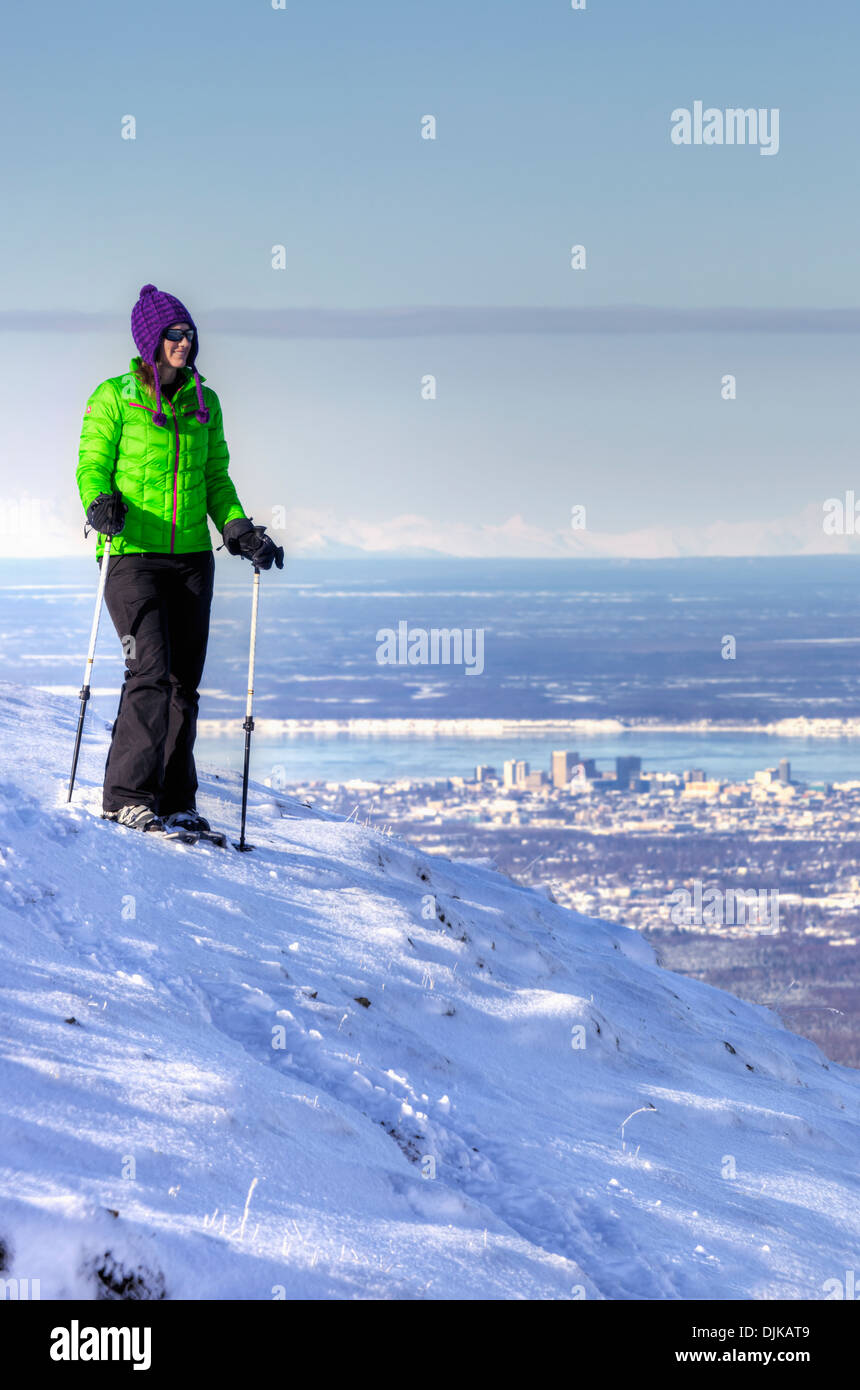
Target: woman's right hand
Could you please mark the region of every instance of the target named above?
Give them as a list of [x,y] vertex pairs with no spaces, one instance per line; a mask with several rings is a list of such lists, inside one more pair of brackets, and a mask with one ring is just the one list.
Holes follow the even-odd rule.
[[122,499],[122,494],[117,490],[110,494],[100,493],[87,510],[87,520],[96,531],[105,536],[112,537],[120,533],[123,529],[128,506]]

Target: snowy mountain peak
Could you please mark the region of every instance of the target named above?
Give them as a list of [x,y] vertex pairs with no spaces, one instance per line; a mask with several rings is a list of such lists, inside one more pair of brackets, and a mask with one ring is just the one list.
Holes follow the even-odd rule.
[[[39,1281],[42,1298],[97,1297],[131,1287],[141,1296],[176,1298],[825,1298],[857,1258],[859,1075],[831,1063],[766,1009],[663,970],[646,942],[624,927],[579,916],[484,866],[432,858],[372,827],[331,818],[252,781],[247,826],[254,853],[173,843],[101,821],[101,785],[113,702],[91,700],[74,798],[65,804],[78,702],[2,683],[0,725],[5,754],[0,841],[0,1272],[5,1279]],[[216,827],[238,834],[240,774],[225,768],[201,768],[198,806]]]

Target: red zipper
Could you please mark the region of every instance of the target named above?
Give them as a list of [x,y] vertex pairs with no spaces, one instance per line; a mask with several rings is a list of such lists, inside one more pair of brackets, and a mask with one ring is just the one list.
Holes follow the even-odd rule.
[[179,436],[177,414],[175,407],[171,400],[170,404],[173,416],[176,446],[175,455],[174,487],[173,492],[173,511],[170,554],[174,554],[175,528],[176,524],[177,502],[177,487],[179,456]]

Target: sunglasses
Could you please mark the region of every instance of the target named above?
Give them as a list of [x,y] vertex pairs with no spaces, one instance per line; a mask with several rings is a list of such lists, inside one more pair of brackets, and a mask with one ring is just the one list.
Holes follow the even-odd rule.
[[186,330],[182,330],[174,328],[165,330],[164,337],[173,342],[179,342],[186,338],[190,343],[194,341],[195,331],[193,328]]

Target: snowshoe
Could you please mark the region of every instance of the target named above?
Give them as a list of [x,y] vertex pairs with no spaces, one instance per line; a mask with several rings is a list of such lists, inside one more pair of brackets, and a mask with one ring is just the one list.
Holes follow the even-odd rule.
[[113,821],[126,827],[144,832],[158,832],[168,839],[177,839],[185,843],[194,843],[198,836],[184,827],[168,827],[162,819],[151,808],[141,804],[142,805],[127,805],[114,812],[102,812],[102,818]]
[[195,810],[174,812],[165,818],[164,824],[168,833],[175,831],[186,831],[191,833],[196,837],[221,846],[226,846],[226,833],[219,831],[213,831],[208,821]]
[[142,831],[164,831],[165,827],[161,818],[148,805],[125,805],[120,810],[111,812],[102,812],[102,818],[114,821],[119,824]]

